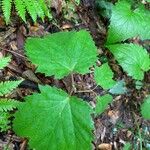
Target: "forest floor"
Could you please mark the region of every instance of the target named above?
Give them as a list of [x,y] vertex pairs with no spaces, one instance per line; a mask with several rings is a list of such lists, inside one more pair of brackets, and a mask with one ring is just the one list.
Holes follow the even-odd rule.
[[[45,77],[44,74],[39,73],[35,73],[35,66],[30,63],[26,57],[24,51],[24,45],[26,38],[36,36],[41,36],[45,35],[49,33],[53,33],[61,31],[86,29],[90,32],[98,48],[99,52],[103,57],[103,62],[107,57],[109,62],[115,72],[115,76],[126,81],[127,86],[130,91],[128,94],[120,95],[114,98],[113,102],[105,112],[94,120],[96,128],[94,132],[95,136],[95,141],[93,141],[93,149],[112,150],[112,149],[119,150],[123,147],[126,142],[129,142],[133,144],[135,148],[133,149],[139,149],[141,141],[143,141],[143,147],[150,143],[150,121],[143,120],[140,114],[140,105],[145,95],[148,95],[150,89],[144,88],[138,90],[132,87],[132,81],[122,70],[114,61],[110,53],[104,46],[106,38],[109,21],[105,18],[99,15],[99,11],[95,7],[94,0],[83,0],[79,6],[74,6],[73,10],[69,8],[62,11],[62,6],[54,4],[52,11],[53,13],[54,19],[51,21],[46,20],[44,23],[39,20],[37,24],[33,24],[29,18],[27,24],[21,22],[17,16],[13,15],[11,24],[7,26],[5,24],[2,16],[0,16],[0,57],[10,54],[12,55],[12,60],[10,64],[2,71],[0,70],[0,81],[11,80],[15,80],[21,77],[25,79],[24,80],[16,91],[12,93],[10,98],[21,99],[25,96],[33,93],[38,91],[38,83],[53,85],[62,89],[69,91],[71,86],[70,83],[70,76],[69,76],[62,80],[56,80],[51,77]],[[91,105],[95,105],[93,101],[95,98],[97,92],[100,96],[105,92],[100,87],[96,87],[95,88],[96,84],[93,79],[93,73],[82,76],[76,73],[74,76],[75,84],[80,92],[75,94],[83,99],[87,99]],[[6,133],[0,133],[0,149],[7,144],[10,150],[23,150],[27,149],[27,141],[15,135],[11,129]],[[150,83],[150,72],[146,74],[145,82]],[[97,63],[101,64],[101,59]],[[89,87],[94,90],[89,91]]]

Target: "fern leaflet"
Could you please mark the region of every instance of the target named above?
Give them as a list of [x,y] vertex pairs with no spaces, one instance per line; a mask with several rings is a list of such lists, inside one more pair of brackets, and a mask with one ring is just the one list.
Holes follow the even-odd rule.
[[18,86],[22,81],[23,80],[18,80],[20,81],[11,81],[1,82],[0,85],[0,96],[3,96],[7,94]]
[[7,25],[10,19],[11,10],[11,6],[12,0],[2,0],[2,8],[3,12],[6,22]]
[[20,102],[12,99],[0,99],[0,109],[1,113],[3,111],[6,111],[4,112],[12,110],[17,107]]
[[15,6],[16,11],[17,11],[19,16],[21,17],[24,22],[26,22],[26,12],[28,12],[35,23],[37,19],[37,17],[43,18],[42,19],[43,21],[45,16],[46,16],[50,18],[51,18],[51,16],[49,12],[49,10],[46,4],[46,0],[2,0],[2,8],[6,23],[7,24],[9,23],[10,19],[12,4],[12,2]]
[[14,3],[15,3],[15,7],[17,11],[19,16],[23,19],[24,22],[26,22],[26,18],[25,17],[26,11],[25,6],[23,1],[19,0],[15,0]]
[[7,57],[3,58],[0,58],[0,69],[2,69],[7,66],[11,59],[9,58],[11,57]]

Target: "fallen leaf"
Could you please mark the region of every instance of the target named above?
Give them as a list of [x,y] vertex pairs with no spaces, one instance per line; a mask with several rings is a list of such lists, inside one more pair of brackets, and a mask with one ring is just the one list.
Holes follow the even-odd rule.
[[100,150],[112,150],[112,145],[107,143],[103,143],[99,145],[98,148]]

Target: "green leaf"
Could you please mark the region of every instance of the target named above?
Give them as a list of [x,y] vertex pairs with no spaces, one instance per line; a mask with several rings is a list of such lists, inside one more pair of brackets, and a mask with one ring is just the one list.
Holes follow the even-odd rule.
[[38,13],[37,15],[37,9],[36,5],[37,1],[35,0],[23,0],[24,4],[24,6],[25,6],[27,11],[30,15],[33,21],[36,22],[37,18]]
[[45,0],[39,0],[38,2],[42,9],[45,15],[46,16],[50,19],[52,19],[52,15],[49,11],[48,7],[47,6],[47,2],[46,4]]
[[2,132],[6,131],[10,128],[10,124],[9,126],[10,123],[10,120],[9,119],[11,115],[7,112],[1,112],[0,110],[0,132]]
[[0,82],[0,96],[6,95],[7,94],[17,87],[22,81],[23,80],[18,80],[20,81],[10,81]]
[[131,150],[131,144],[128,142],[124,145],[123,150]]
[[131,10],[131,4],[126,1],[120,1],[113,7],[112,11],[112,15],[109,29],[108,33],[107,44],[114,43],[126,40],[126,39],[135,37],[136,36],[140,36],[141,39],[150,39],[150,25],[149,27],[150,21],[150,12],[147,11],[140,7],[135,10]]
[[11,58],[9,57],[3,57],[5,58],[0,58],[0,69],[2,69],[8,65],[11,60]]
[[117,82],[112,79],[114,74],[113,73],[111,69],[108,64],[109,63],[106,63],[102,65],[103,66],[97,67],[95,68],[94,77],[95,80],[97,84],[101,86],[101,87],[105,89],[109,89],[113,87],[116,83]]
[[104,17],[110,18],[111,16],[113,4],[111,3],[113,2],[109,2],[105,0],[96,0],[96,6],[100,12],[98,13]]
[[109,91],[111,94],[123,94],[127,92],[127,88],[125,86],[125,81],[123,80],[118,81]]
[[24,20],[22,21],[26,22],[26,16],[25,18],[26,11],[25,6],[23,0],[14,0],[16,11],[17,9],[18,15]]
[[[45,0],[1,0],[2,6],[3,14],[5,18],[6,24],[8,24],[10,20],[11,10],[12,6],[15,6],[16,10],[18,14],[22,19],[25,23],[26,21],[26,13],[28,12],[29,16],[30,15],[34,22],[36,22],[37,18],[37,17],[42,18],[43,22],[44,21],[44,17],[46,16],[50,18],[52,18],[52,14],[49,11],[49,9],[47,3],[49,3]],[[49,2],[50,4],[50,1]]]
[[17,107],[20,103],[21,102],[11,99],[7,99],[1,98],[0,101],[0,112],[5,111],[5,112],[8,111],[12,110]]
[[12,4],[12,0],[2,0],[2,8],[3,12],[6,22],[6,24],[8,24],[10,20],[11,8]]
[[127,72],[129,76],[131,76],[135,79],[139,80],[143,80],[144,76],[144,72],[148,71],[150,68],[150,60],[149,55],[146,50],[141,46],[134,44],[114,44],[116,45],[111,45],[107,46],[111,52],[112,52],[115,57],[115,58],[126,72]]
[[93,112],[92,108],[84,101],[76,97],[72,97],[63,91],[54,87],[46,86],[40,86],[41,93],[32,95],[25,98],[26,102],[18,107],[18,111],[15,115],[14,126],[14,130],[19,136],[28,137],[29,139],[29,144],[31,148],[35,148],[37,150],[45,149],[48,150],[78,150],[76,149],[85,150],[91,150],[92,146],[91,142],[93,139],[92,129],[94,128],[93,123],[91,116],[92,111]]
[[143,86],[143,82],[137,80],[135,83],[135,86],[137,90],[140,90],[142,87]]
[[79,5],[81,0],[75,0],[75,2],[78,6]]
[[28,57],[33,63],[37,65],[37,71],[40,72],[44,73],[48,76],[55,75],[55,77],[60,79],[67,75],[71,73],[79,73],[84,74],[89,72],[89,67],[90,67],[96,62],[97,58],[97,49],[90,35],[87,31],[83,30],[82,30],[78,32],[73,31],[69,32],[62,32],[51,34],[42,38],[30,38],[26,41],[25,50],[26,48],[26,53]]
[[97,115],[99,115],[105,111],[105,110],[108,106],[108,104],[112,102],[113,98],[111,95],[107,94],[103,96],[99,96],[98,95],[97,100],[95,111]]
[[145,99],[143,105],[142,103],[141,110],[142,116],[146,119],[150,119],[150,115],[149,111],[150,109],[150,95],[149,97]]

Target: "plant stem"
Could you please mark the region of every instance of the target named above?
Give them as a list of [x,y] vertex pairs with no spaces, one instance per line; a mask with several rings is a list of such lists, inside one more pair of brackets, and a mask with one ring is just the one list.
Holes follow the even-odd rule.
[[76,92],[75,81],[74,82],[74,77],[73,73],[71,73],[71,77],[72,87],[70,94],[70,96],[74,93],[72,92]]
[[88,93],[93,92],[97,97],[97,93],[93,91],[99,86],[97,85],[92,89],[85,90],[81,91],[83,90],[79,91],[76,91],[76,93]]
[[142,150],[142,138],[140,130],[138,125],[137,123],[138,133],[140,140],[140,150]]

